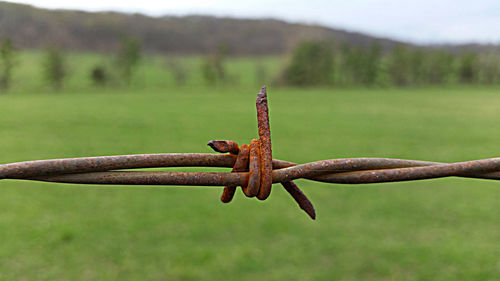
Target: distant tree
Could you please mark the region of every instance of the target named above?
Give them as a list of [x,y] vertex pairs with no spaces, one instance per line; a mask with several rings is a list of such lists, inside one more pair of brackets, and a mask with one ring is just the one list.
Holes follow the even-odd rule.
[[367,50],[362,51],[360,54],[361,61],[360,76],[360,83],[368,86],[375,84],[378,74],[380,66],[381,54],[381,50],[379,45],[374,44]]
[[389,61],[387,69],[388,73],[392,80],[393,84],[400,86],[405,86],[410,84],[411,80],[411,66],[410,68],[411,60],[411,54],[404,45],[399,45],[394,48],[390,54],[388,59]]
[[177,60],[169,60],[166,65],[172,74],[175,82],[177,86],[181,86],[185,84],[187,79],[187,72],[184,66]]
[[471,53],[467,53],[463,54],[459,57],[458,76],[460,82],[465,83],[470,83],[477,82],[479,66],[478,58],[477,54]]
[[352,85],[358,83],[357,80],[358,79],[360,66],[358,50],[352,46],[348,44],[343,44],[340,50],[340,62],[341,60],[339,72],[340,78],[340,83],[344,85]]
[[412,51],[411,51],[409,55],[410,56],[409,60],[409,64],[410,82],[413,85],[419,85],[424,84],[425,76],[425,58],[426,54],[420,49],[416,49]]
[[308,41],[309,42],[302,42],[294,51],[290,62],[284,71],[284,80],[287,84],[301,86],[318,86],[331,84],[333,79],[334,69],[334,54],[332,48],[329,43]]
[[427,51],[425,58],[425,81],[430,84],[443,84],[448,83],[453,75],[454,69],[454,58],[452,54],[446,51],[442,50],[438,50],[436,51]]
[[45,56],[44,65],[45,77],[55,90],[60,90],[62,87],[64,78],[66,77],[67,73],[65,62],[65,58],[63,52],[56,48],[47,48]]
[[133,75],[136,69],[139,64],[141,57],[141,47],[139,41],[136,39],[128,37],[123,37],[121,43],[121,47],[118,53],[117,64],[119,68],[122,80],[128,85],[130,84]]
[[215,54],[208,57],[204,60],[201,66],[201,71],[204,79],[206,83],[211,85],[224,83],[227,75],[226,70],[224,64],[225,60],[228,50],[227,44],[219,44],[216,50]]
[[0,75],[0,88],[3,90],[7,90],[10,86],[12,75],[12,70],[14,66],[14,48],[12,42],[9,37],[2,41],[0,48],[0,68],[1,66]]
[[105,67],[101,65],[96,65],[91,69],[90,73],[90,77],[94,85],[100,86],[104,86],[108,83],[109,77],[109,75]]
[[216,84],[218,80],[217,72],[214,67],[214,63],[213,63],[211,58],[205,58],[201,65],[201,72],[204,80],[207,84],[212,85]]
[[500,82],[500,55],[493,53],[487,53],[489,54],[484,54],[479,57],[479,79],[480,83],[487,84],[492,84]]
[[340,49],[339,53],[337,56],[339,62],[337,72],[339,72],[338,78],[338,82],[345,85],[363,85],[367,86],[374,85],[380,75],[381,67],[381,60],[382,58],[380,46],[378,44],[374,44],[368,47],[355,47],[345,43]]

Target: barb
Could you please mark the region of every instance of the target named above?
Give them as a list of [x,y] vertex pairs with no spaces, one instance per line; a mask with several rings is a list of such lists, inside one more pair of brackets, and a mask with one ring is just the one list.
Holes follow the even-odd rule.
[[[281,183],[284,188],[304,211],[314,220],[316,216],[312,203],[293,181],[301,178],[328,183],[359,184],[417,180],[454,176],[461,177],[500,180],[500,158],[494,158],[454,163],[450,163],[384,158],[357,158],[331,159],[301,164],[276,159],[272,159],[270,131],[266,90],[264,86],[256,97],[259,139],[254,139],[248,144],[238,145],[235,141],[225,140],[210,141],[208,145],[215,151],[224,154],[196,153],[175,153],[108,156],[29,161],[0,165],[0,179],[16,179],[79,184],[165,185],[225,186],[221,198],[224,203],[231,202],[239,185],[246,197],[257,197],[260,201],[268,198],[273,183]],[[232,172],[177,172],[155,171],[119,171],[126,169],[151,168],[161,167],[223,167],[232,168]]]
[[269,119],[268,112],[268,107],[266,87],[263,87],[257,96],[256,104],[257,108],[258,128],[259,139],[260,149],[260,173],[261,171],[260,188],[257,197],[259,200],[263,200],[267,199],[271,192],[271,187],[273,182],[272,175],[272,161],[271,140]]

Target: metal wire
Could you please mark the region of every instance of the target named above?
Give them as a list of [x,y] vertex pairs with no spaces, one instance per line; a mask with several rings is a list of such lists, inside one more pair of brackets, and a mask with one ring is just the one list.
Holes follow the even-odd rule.
[[[239,146],[235,142],[222,140],[212,141],[207,144],[216,151],[229,154],[187,153],[146,154],[57,159],[21,162],[0,165],[0,179],[17,179],[77,184],[164,185],[225,186],[221,199],[225,204],[231,201],[238,186],[241,186],[246,196],[265,200],[271,192],[271,183],[281,183],[299,205],[312,219],[316,218],[313,205],[300,189],[291,181],[302,178],[329,183],[360,184],[418,180],[453,176],[500,180],[500,158],[494,158],[454,163],[447,163],[385,158],[358,158],[332,159],[300,164],[272,158],[266,90],[264,86],[257,97],[257,107],[259,131],[259,139],[255,139],[248,145]],[[156,171],[117,171],[127,169],[150,168],[160,168],[163,167],[233,167],[232,172],[178,172]]]
[[[364,184],[368,183],[402,181],[453,176],[500,180],[500,158],[495,158],[448,164],[435,162],[385,158],[347,158],[325,160],[299,165],[295,163],[281,160],[273,159],[273,183],[280,182],[292,179],[303,178],[324,182],[333,183]],[[171,154],[145,154],[76,158],[30,161],[0,165],[0,179],[15,179],[38,180],[58,182],[82,183],[89,184],[93,175],[119,175],[114,170],[144,168],[187,167],[233,167],[236,157],[229,154],[173,153]],[[204,175],[225,175],[229,173],[185,172],[141,171],[120,172],[120,175],[130,174],[129,179],[146,175],[156,175],[166,177],[170,175],[189,175],[183,185],[196,185],[196,177]],[[234,184],[237,178],[248,177],[248,172],[240,172],[225,178],[215,179],[203,185],[214,186],[221,186]],[[93,184],[106,184],[95,177]],[[163,183],[160,185],[173,185],[176,183]],[[126,180],[119,184],[127,184]]]

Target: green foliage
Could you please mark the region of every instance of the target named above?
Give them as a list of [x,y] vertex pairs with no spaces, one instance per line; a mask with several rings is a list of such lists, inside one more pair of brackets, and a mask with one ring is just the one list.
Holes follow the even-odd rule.
[[373,44],[370,48],[365,54],[363,61],[362,66],[363,71],[361,75],[361,84],[367,85],[371,85],[375,84],[378,75],[381,58],[381,47],[377,44]]
[[408,63],[410,64],[409,71],[411,76],[410,81],[411,84],[417,86],[426,84],[425,83],[426,67],[426,63],[425,61],[426,57],[426,53],[421,49],[419,48],[415,48],[417,49],[412,50],[410,54],[409,62]]
[[207,84],[210,85],[222,84],[226,82],[227,76],[225,65],[225,59],[228,51],[228,47],[224,44],[220,44],[214,54],[205,58],[201,65],[201,72],[204,79]]
[[[207,85],[200,68],[204,58],[200,56],[169,56],[155,55],[142,56],[140,63],[135,71],[133,78],[128,88],[136,90],[149,89],[174,89],[178,87],[203,88]],[[96,66],[104,66],[108,79],[106,86],[106,91],[123,91],[122,82],[119,71],[116,67],[116,58],[105,54],[87,53],[73,53],[65,53],[65,67],[70,73],[64,79],[64,88],[72,92],[94,90],[94,83],[91,77],[91,71]],[[47,80],[45,76],[45,71],[42,71],[41,63],[45,61],[46,51],[29,51],[24,50],[16,52],[14,74],[11,86],[9,91],[13,94],[21,94],[29,92],[46,92],[50,90],[47,86]],[[259,63],[268,70],[270,80],[277,76],[284,62],[279,56],[266,56],[264,57],[232,57],[226,60],[224,64],[227,69],[226,73],[230,75],[226,80],[232,81],[237,78],[237,83],[225,83],[222,87],[232,87],[239,86],[252,87],[263,83],[257,81],[255,69]],[[175,61],[181,72],[181,83],[177,82],[174,72],[168,65],[169,60]]]
[[426,56],[425,60],[426,64],[425,75],[425,83],[430,84],[441,85],[449,83],[451,81],[454,74],[454,63],[455,59],[451,53],[441,50],[436,51],[430,51]]
[[341,49],[341,67],[337,70],[342,73],[339,83],[345,85],[361,85],[370,86],[375,84],[380,73],[381,53],[380,47],[375,44],[368,48],[356,48],[349,45],[343,45]]
[[90,73],[90,77],[94,85],[100,86],[104,86],[108,83],[109,77],[109,76],[108,72],[104,66],[100,65],[96,65],[91,69]]
[[478,76],[479,83],[484,84],[496,84],[500,83],[500,61],[495,53],[487,53],[479,57]]
[[[468,82],[459,78],[460,69],[462,57],[445,51],[422,48],[407,48],[403,51],[383,50],[376,46],[354,47],[346,45],[342,47],[333,46],[332,50],[334,59],[333,71],[328,83],[320,86],[353,87],[365,86],[370,87],[414,86],[451,85],[462,83],[477,84],[500,84],[500,55],[494,52],[474,55],[478,57],[473,61],[476,69],[474,78]],[[255,57],[228,57],[221,52],[217,63],[210,61],[215,55],[208,58],[199,56],[170,56],[154,55],[143,56],[133,72],[134,76],[128,87],[136,89],[150,88],[203,87],[207,85],[220,85],[226,87],[244,86],[249,87],[264,84],[277,86],[277,81],[284,82],[284,69],[289,66],[290,61],[278,56]],[[86,53],[62,54],[62,63],[64,88],[74,90],[86,90],[92,85],[107,85],[107,89],[124,90],[118,87],[122,82],[120,69],[116,68],[115,61],[104,54]],[[15,75],[10,83],[10,93],[34,92],[46,89],[47,81],[52,81],[47,73],[54,73],[47,67],[47,51],[15,51]],[[394,64],[394,52],[405,63],[399,68],[399,64]],[[45,64],[42,72],[40,65],[41,60]],[[92,74],[96,67],[103,68]],[[71,75],[66,75],[67,70],[71,70]],[[99,80],[101,76],[106,77],[104,81]],[[396,84],[398,80],[405,83]],[[403,78],[400,73],[406,73]]]
[[123,37],[121,42],[121,46],[117,59],[117,64],[119,68],[122,81],[128,85],[130,85],[132,77],[136,69],[139,64],[141,57],[141,47],[140,43],[137,39],[128,37]]
[[176,86],[183,86],[185,85],[187,81],[188,75],[187,71],[184,65],[178,60],[168,60],[167,62],[167,66],[171,73],[175,82]]
[[361,71],[360,54],[362,50],[353,47],[347,44],[344,44],[341,49],[341,66],[339,70],[341,74],[341,81],[340,81],[342,85],[352,85],[356,84],[359,77],[359,72]]
[[294,51],[290,62],[284,71],[283,78],[287,84],[299,86],[322,86],[332,84],[334,69],[334,59],[332,47],[330,44],[323,42],[302,42]]
[[401,86],[406,86],[410,84],[412,75],[411,70],[412,70],[411,65],[411,58],[410,53],[405,46],[401,45],[397,45],[391,54],[388,59],[389,60],[388,67],[388,72],[391,78],[394,85]]
[[395,49],[390,52],[387,57],[388,65],[387,70],[393,85],[400,86],[408,86],[436,84],[445,84],[451,81],[455,73],[454,65],[455,63],[455,57],[448,52],[440,50],[424,50],[420,48],[411,49],[399,44]]
[[12,72],[14,65],[14,59],[15,53],[14,48],[12,42],[10,38],[5,38],[2,42],[0,48],[0,90],[6,90],[10,87],[12,76]]
[[45,77],[47,80],[55,90],[59,90],[62,88],[63,82],[67,74],[66,63],[65,58],[63,53],[60,49],[54,48],[47,48],[44,59],[44,69]]
[[472,83],[477,81],[478,77],[478,69],[479,71],[478,63],[478,57],[476,54],[472,53],[468,53],[461,55],[459,58],[459,64],[458,73],[459,81],[463,83]]
[[212,58],[205,58],[202,63],[201,66],[201,72],[203,77],[205,81],[208,85],[215,85],[217,82],[222,80],[224,76],[220,63]]
[[379,45],[375,44],[367,47],[356,47],[345,43],[339,48],[335,48],[316,42],[304,42],[295,49],[290,62],[281,76],[283,82],[289,85],[304,86],[320,86],[331,85],[354,86],[358,85],[369,86],[405,86],[444,85],[454,83],[460,83],[464,84],[479,83],[487,84],[500,83],[500,54],[485,54],[467,53],[460,55],[455,55],[446,50],[438,49],[409,47],[405,45],[399,45],[392,49],[382,51]]

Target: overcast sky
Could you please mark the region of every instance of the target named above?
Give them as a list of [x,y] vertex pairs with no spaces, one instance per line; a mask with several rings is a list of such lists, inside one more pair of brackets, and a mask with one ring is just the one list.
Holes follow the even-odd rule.
[[294,22],[300,22],[320,24],[328,26],[420,43],[463,43],[467,42],[500,43],[500,0],[363,0],[268,0],[177,0],[173,1],[151,0],[131,1],[115,0],[50,0],[22,0],[9,2],[28,3],[39,7],[81,9],[90,11],[111,10],[127,12],[138,12],[156,16],[167,14],[173,15],[196,14],[252,18],[271,17]]

